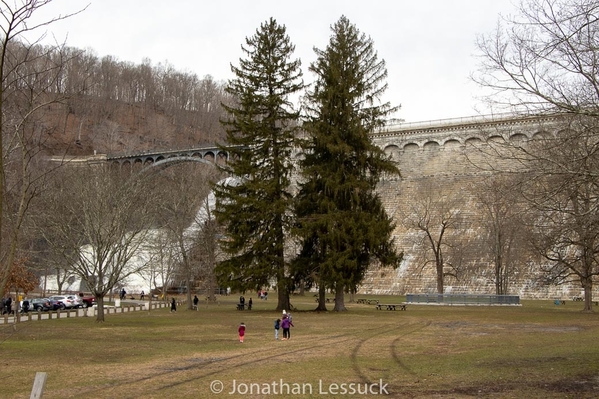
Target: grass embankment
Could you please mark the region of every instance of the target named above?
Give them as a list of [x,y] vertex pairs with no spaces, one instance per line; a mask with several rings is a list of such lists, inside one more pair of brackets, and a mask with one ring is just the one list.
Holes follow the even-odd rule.
[[[28,398],[36,371],[48,372],[44,398],[111,398],[304,397],[347,397],[355,390],[355,397],[442,398],[503,397],[582,398],[599,396],[599,314],[582,314],[580,304],[569,302],[564,306],[556,306],[550,301],[525,301],[521,307],[450,307],[409,305],[407,311],[377,311],[373,305],[347,303],[349,311],[342,313],[314,313],[315,302],[312,296],[292,298],[294,306],[292,336],[290,341],[274,341],[273,321],[280,315],[273,300],[263,301],[255,299],[252,312],[235,310],[236,297],[221,297],[218,304],[201,304],[198,312],[181,309],[175,314],[166,309],[106,316],[106,322],[98,324],[91,318],[74,318],[20,323],[17,327],[0,326],[1,375],[0,398]],[[237,327],[242,320],[247,326],[245,344],[238,343]],[[405,298],[381,297],[381,303],[399,303]],[[212,392],[223,387],[220,395]],[[359,394],[365,389],[372,394]]]

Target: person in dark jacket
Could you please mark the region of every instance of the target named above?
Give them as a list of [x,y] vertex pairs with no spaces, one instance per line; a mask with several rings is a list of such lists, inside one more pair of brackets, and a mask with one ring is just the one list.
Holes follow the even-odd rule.
[[290,319],[285,314],[281,322],[281,327],[283,330],[283,336],[282,340],[286,340],[290,339],[290,327],[294,326]]
[[278,340],[279,331],[280,329],[281,319],[276,319],[274,323],[275,335],[275,340]]

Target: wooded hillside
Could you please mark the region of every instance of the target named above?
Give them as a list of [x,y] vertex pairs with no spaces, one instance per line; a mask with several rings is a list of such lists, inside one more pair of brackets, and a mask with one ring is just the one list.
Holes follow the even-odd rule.
[[[44,151],[49,155],[61,154],[82,155],[97,153],[116,154],[126,152],[187,147],[215,143],[225,136],[219,121],[222,115],[221,103],[231,101],[224,91],[224,82],[217,82],[210,75],[200,78],[193,73],[177,71],[174,66],[160,63],[154,66],[148,58],[141,65],[120,61],[111,56],[99,57],[90,50],[67,48],[58,53],[55,48],[36,46],[29,50],[37,53],[38,62],[61,65],[59,77],[46,93],[59,101],[46,108],[37,120],[37,129],[44,143]],[[15,85],[29,85],[32,90],[48,82],[38,75],[35,81],[25,82],[16,76],[12,80]],[[20,65],[21,70],[12,72],[21,76],[29,76],[28,72],[21,69],[37,67],[36,63],[27,62]],[[19,102],[19,98],[9,99]]]

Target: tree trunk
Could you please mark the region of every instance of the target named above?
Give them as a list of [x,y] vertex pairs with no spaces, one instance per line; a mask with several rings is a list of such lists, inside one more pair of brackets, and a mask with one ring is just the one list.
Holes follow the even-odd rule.
[[216,284],[213,273],[210,273],[207,278],[206,280],[207,282],[205,286],[206,290],[206,295],[208,299],[208,301],[212,302],[216,300],[215,293],[216,288]]
[[325,301],[326,291],[323,285],[319,285],[318,298],[318,305],[315,311],[327,311],[326,305]]
[[104,316],[104,295],[94,295],[96,296],[97,308],[97,313],[96,322],[103,322],[105,321]]
[[344,304],[344,286],[339,284],[336,288],[335,293],[335,306],[333,310],[339,312],[343,311],[347,311],[347,309]]
[[439,294],[443,294],[444,290],[444,286],[443,265],[442,263],[437,263],[436,272],[437,270],[437,293]]
[[188,274],[186,280],[186,291],[187,309],[189,310],[193,310],[193,306],[191,294],[191,288],[192,280],[189,275],[189,268],[188,270]]
[[278,298],[278,304],[276,309],[277,311],[290,310],[290,304],[289,295],[287,290],[285,284],[280,283],[277,288]]
[[584,306],[583,311],[586,312],[593,312],[592,305],[593,305],[592,300],[592,289],[593,285],[592,278],[587,277],[581,281],[584,289]]

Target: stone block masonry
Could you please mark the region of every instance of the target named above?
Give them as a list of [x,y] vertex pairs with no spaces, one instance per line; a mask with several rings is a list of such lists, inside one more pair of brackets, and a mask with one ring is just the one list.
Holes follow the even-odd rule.
[[[433,190],[437,194],[460,199],[460,215],[474,227],[481,218],[477,203],[469,189],[491,174],[492,169],[502,163],[504,167],[508,161],[493,159],[484,151],[489,141],[517,142],[535,139],[538,135],[555,134],[558,126],[556,117],[525,118],[508,115],[450,120],[414,125],[398,125],[376,133],[372,135],[374,143],[385,151],[399,166],[402,177],[388,177],[381,181],[378,188],[386,210],[394,219],[397,225],[394,234],[400,250],[404,251],[405,258],[398,270],[374,266],[367,274],[358,292],[366,294],[379,294],[436,293],[436,273],[433,265],[424,266],[416,257],[415,238],[417,231],[402,226],[402,217],[409,213],[412,205],[422,197],[423,190]],[[578,285],[547,286],[543,285],[538,265],[520,265],[518,273],[513,276],[508,293],[523,298],[569,298],[582,295],[582,288]],[[494,294],[495,288],[493,268],[488,261],[480,257],[480,251],[470,251],[472,258],[463,260],[470,265],[459,279],[448,277],[445,281],[445,293]],[[470,228],[460,237],[465,246],[481,245],[480,229]]]

